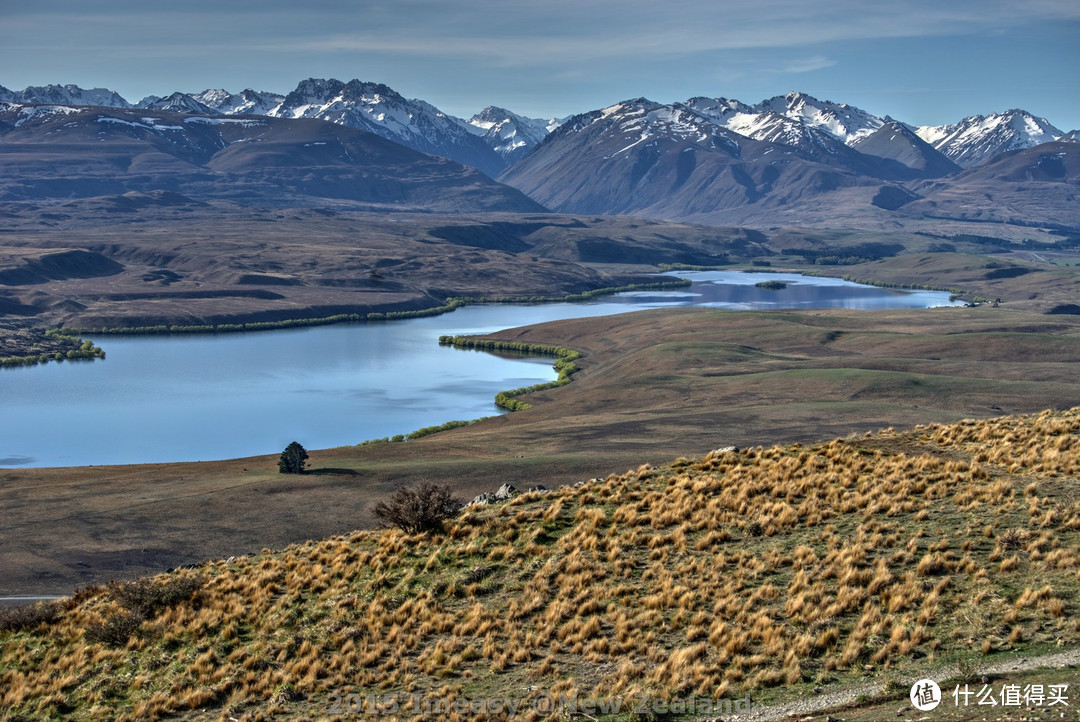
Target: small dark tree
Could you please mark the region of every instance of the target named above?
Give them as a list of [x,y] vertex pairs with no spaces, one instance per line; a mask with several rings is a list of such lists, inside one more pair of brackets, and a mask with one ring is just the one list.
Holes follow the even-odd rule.
[[279,473],[285,473],[300,474],[304,472],[306,462],[308,458],[308,454],[302,445],[295,441],[293,441],[285,448],[281,454],[279,462]]
[[409,534],[442,530],[444,521],[455,515],[462,506],[460,501],[454,498],[449,485],[439,485],[429,482],[422,482],[416,491],[406,487],[399,488],[386,502],[380,502],[372,507],[372,513],[386,526],[396,527]]

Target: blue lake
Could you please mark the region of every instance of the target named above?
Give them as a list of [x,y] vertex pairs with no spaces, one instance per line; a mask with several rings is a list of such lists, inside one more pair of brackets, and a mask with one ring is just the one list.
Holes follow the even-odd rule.
[[[649,308],[687,306],[742,309],[821,308],[896,309],[951,305],[947,293],[876,288],[835,279],[771,273],[690,272],[674,274],[693,280],[692,286],[671,291],[633,292],[577,304],[471,306],[440,316],[379,323],[342,325],[240,334],[93,338],[108,354],[104,361],[51,363],[43,366],[0,370],[0,467],[42,467],[225,459],[278,452],[293,439],[312,449],[354,444],[456,419],[472,419],[501,413],[492,400],[498,391],[554,379],[550,359],[513,359],[437,346],[440,334],[481,333],[553,320],[614,314]],[[754,283],[774,279],[790,284],[783,290],[759,289]]]

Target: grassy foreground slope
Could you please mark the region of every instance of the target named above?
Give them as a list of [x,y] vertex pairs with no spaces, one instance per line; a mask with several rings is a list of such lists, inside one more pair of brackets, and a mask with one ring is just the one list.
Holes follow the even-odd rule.
[[451,700],[534,699],[547,695],[613,700],[754,697],[755,703],[888,676],[905,685],[948,661],[1010,653],[1031,654],[1080,642],[1080,408],[847,437],[825,443],[719,451],[542,493],[525,494],[504,505],[467,510],[440,535],[407,536],[397,531],[360,532],[162,575],[150,582],[88,589],[22,628],[0,631],[0,707],[4,719],[150,719],[171,714],[193,719],[331,718],[334,702],[423,698],[433,705]]

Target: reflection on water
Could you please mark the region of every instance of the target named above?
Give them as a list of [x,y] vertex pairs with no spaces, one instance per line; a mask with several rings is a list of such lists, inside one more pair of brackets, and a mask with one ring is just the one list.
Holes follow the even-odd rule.
[[[947,293],[909,292],[856,285],[836,279],[770,273],[704,272],[676,274],[693,280],[694,285],[669,292],[633,292],[577,304],[470,306],[442,316],[401,321],[211,336],[94,338],[108,352],[106,361],[80,364],[58,363],[0,371],[0,466],[61,466],[221,459],[278,452],[294,439],[311,448],[325,448],[403,433],[452,419],[468,419],[500,413],[492,401],[498,391],[555,379],[550,359],[519,360],[437,346],[441,334],[478,333],[560,319],[616,314],[638,309],[677,306],[751,308],[914,308],[949,304]],[[761,280],[780,280],[790,285],[776,292],[754,287]]]

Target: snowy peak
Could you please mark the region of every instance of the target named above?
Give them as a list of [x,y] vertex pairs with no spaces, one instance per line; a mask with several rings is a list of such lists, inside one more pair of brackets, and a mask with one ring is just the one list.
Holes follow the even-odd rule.
[[857,138],[868,135],[883,126],[884,120],[856,107],[827,101],[820,101],[804,93],[792,92],[782,96],[776,96],[759,104],[758,109],[768,110],[801,122],[808,126],[821,129],[849,144]]
[[[356,107],[364,107],[376,109],[380,106],[388,108],[404,108],[409,102],[395,91],[384,84],[364,82],[355,79],[345,83],[336,79],[321,79],[309,78],[299,83],[296,89],[285,96],[275,114],[281,117],[313,117],[311,113],[341,111]],[[376,116],[377,112],[372,112],[368,115]]]
[[651,147],[650,155],[662,152],[660,148],[675,149],[678,153],[696,146],[711,151],[720,151],[732,157],[740,156],[742,150],[738,137],[728,133],[726,129],[686,105],[679,103],[665,105],[643,98],[636,98],[571,118],[550,134],[549,138],[563,137],[572,134],[587,133],[604,148],[604,158],[629,157]]
[[796,145],[809,141],[820,145],[820,136],[808,132],[809,129],[825,133],[843,143],[850,145],[855,139],[869,135],[882,126],[885,121],[853,106],[818,100],[804,93],[794,92],[765,100],[755,105],[749,105],[733,99],[696,97],[684,103],[719,125],[754,139]]
[[1056,140],[1064,135],[1062,131],[1054,127],[1044,118],[1038,118],[1024,110],[1014,109],[1001,113],[971,116],[954,125],[926,126],[918,128],[916,132],[920,137],[961,167],[968,168],[983,163],[999,153],[1028,148]]
[[298,118],[316,118],[368,131],[423,152],[443,156],[474,167],[493,177],[506,167],[506,161],[482,139],[467,130],[468,123],[448,115],[432,105],[421,100],[408,100],[386,85],[352,80],[347,83],[334,79],[308,79],[303,81],[275,108],[267,114],[275,117]]
[[161,98],[142,106],[145,109],[165,111],[196,115],[215,115],[218,111],[200,102],[191,96],[180,92],[176,92],[165,98]]
[[[849,104],[822,101],[801,91],[775,96],[753,105],[725,97],[697,97],[667,106],[639,97],[560,121],[529,118],[492,105],[466,120],[449,115],[424,100],[408,99],[383,83],[307,78],[287,95],[246,89],[239,93],[210,88],[199,93],[176,93],[164,98],[152,94],[134,105],[110,89],[84,89],[74,85],[31,86],[19,92],[0,87],[0,102],[69,106],[96,106],[168,110],[187,114],[260,115],[289,118],[316,118],[371,132],[411,148],[471,165],[493,177],[533,151],[548,135],[565,124],[564,131],[582,130],[588,124],[614,117],[627,121],[652,114],[647,121],[658,134],[664,124],[677,135],[703,134],[702,121],[711,125],[710,134],[719,129],[764,142],[787,145],[816,158],[844,155],[837,142],[876,158],[898,161],[920,171],[943,170],[952,162],[965,169],[987,162],[999,153],[1026,148],[1057,140],[1076,140],[1075,132],[1068,136],[1050,123],[1023,110],[972,116],[954,124],[919,127],[915,133],[943,157],[938,159],[916,143],[887,117],[878,117]],[[664,122],[653,112],[663,106],[670,110]]]
[[518,115],[500,107],[488,106],[468,120],[468,129],[479,136],[510,164],[523,157],[541,142],[548,133],[550,121],[528,118]]
[[267,115],[284,100],[284,96],[277,94],[246,89],[236,95],[223,89],[208,89],[190,97],[217,112],[226,115],[239,115],[243,114],[260,115]]
[[696,112],[708,118],[719,125],[726,126],[733,117],[739,115],[751,115],[755,113],[754,108],[736,100],[724,98],[710,98],[698,96],[688,100],[683,104]]

